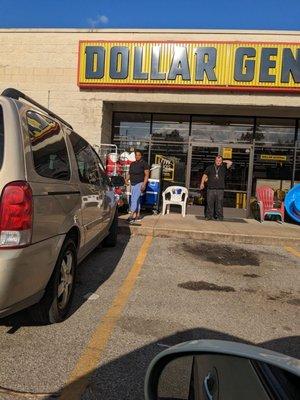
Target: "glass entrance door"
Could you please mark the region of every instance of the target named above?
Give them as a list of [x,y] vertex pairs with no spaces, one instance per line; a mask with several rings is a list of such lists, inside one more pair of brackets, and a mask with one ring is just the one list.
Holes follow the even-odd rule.
[[233,163],[232,167],[228,170],[226,180],[226,185],[224,197],[225,216],[233,216],[246,217],[250,202],[252,176],[253,150],[251,145],[231,145],[231,147],[224,147],[224,145],[204,145],[202,146],[197,144],[190,147],[189,162],[190,173],[187,177],[190,196],[190,205],[197,206],[205,206],[205,198],[206,194],[204,189],[201,193],[199,188],[202,176],[206,168],[214,163],[215,157],[219,154],[223,155],[224,159],[230,159]]

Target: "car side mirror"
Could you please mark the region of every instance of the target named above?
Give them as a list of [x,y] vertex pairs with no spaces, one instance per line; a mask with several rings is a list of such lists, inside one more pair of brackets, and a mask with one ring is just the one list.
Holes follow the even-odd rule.
[[125,184],[125,180],[123,176],[117,175],[116,176],[112,176],[110,177],[110,181],[113,187],[117,187],[124,186]]
[[260,400],[294,400],[299,399],[300,387],[300,361],[287,356],[257,347],[225,341],[205,340],[184,343],[173,347],[159,354],[152,362],[147,372],[145,384],[145,400]]

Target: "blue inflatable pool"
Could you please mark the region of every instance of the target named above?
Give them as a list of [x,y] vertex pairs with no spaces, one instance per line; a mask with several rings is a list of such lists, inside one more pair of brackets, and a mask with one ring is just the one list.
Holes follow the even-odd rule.
[[300,224],[300,184],[297,184],[286,194],[284,202],[286,211],[291,218],[295,221]]

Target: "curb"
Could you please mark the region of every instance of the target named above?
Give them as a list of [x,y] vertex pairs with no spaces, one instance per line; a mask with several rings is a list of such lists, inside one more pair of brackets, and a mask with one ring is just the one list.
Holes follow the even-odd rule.
[[300,245],[300,238],[296,237],[267,236],[259,235],[232,234],[228,233],[220,233],[203,231],[187,230],[181,230],[162,228],[156,228],[144,226],[142,227],[119,225],[119,233],[142,236],[148,236],[166,238],[170,238],[189,239],[211,241],[215,242],[232,243],[266,245],[277,245],[281,246],[286,245]]

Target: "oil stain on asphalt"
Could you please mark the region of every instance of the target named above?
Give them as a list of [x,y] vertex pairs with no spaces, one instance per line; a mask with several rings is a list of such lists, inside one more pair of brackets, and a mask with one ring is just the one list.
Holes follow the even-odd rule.
[[291,291],[283,291],[281,290],[279,294],[275,295],[269,295],[267,296],[267,300],[283,302],[287,302],[286,303],[291,305],[298,306],[300,305],[300,299],[296,297],[293,297],[293,292]]
[[257,278],[261,276],[256,274],[252,273],[254,274],[243,274],[244,277],[255,278]]
[[[207,291],[228,292],[236,292],[236,289],[231,286],[222,286],[212,283],[204,281],[189,281],[182,283],[178,284],[178,287],[181,288],[193,291]],[[300,298],[291,298],[292,292],[280,291],[280,293],[276,295],[267,295],[267,300],[285,302],[291,305],[298,306],[300,305]],[[250,293],[256,293],[256,290],[246,288],[241,290]]]
[[250,293],[254,294],[252,293],[257,293],[257,290],[252,288],[245,288],[241,290],[245,291],[244,292],[252,294]]
[[300,298],[296,298],[294,299],[288,300],[287,303],[292,305],[299,306],[300,306]]
[[213,283],[211,283],[203,281],[189,281],[182,283],[178,284],[178,287],[194,291],[208,291],[229,292],[235,292],[234,288],[230,286],[220,286]]
[[228,266],[236,265],[239,266],[260,266],[260,261],[257,253],[252,252],[243,248],[235,247],[227,245],[223,245],[216,243],[197,243],[193,244],[183,243],[181,247],[186,253],[216,264],[220,264]]

